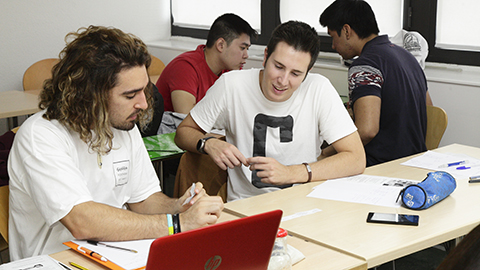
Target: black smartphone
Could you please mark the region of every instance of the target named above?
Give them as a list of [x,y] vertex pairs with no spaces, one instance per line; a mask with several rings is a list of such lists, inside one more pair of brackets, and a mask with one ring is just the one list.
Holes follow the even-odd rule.
[[367,222],[370,223],[379,223],[390,224],[407,225],[418,226],[419,220],[419,216],[417,215],[410,215],[391,213],[379,213],[369,212],[367,218]]

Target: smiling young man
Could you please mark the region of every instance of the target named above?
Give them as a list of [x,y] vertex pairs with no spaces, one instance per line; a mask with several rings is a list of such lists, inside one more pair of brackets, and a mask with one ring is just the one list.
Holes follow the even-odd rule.
[[[187,150],[208,154],[221,169],[228,169],[227,200],[231,201],[288,187],[294,184],[329,179],[362,173],[365,167],[365,155],[358,133],[337,92],[326,78],[318,74],[308,74],[319,54],[319,39],[315,30],[303,22],[291,21],[279,26],[275,29],[265,50],[263,69],[232,71],[223,75],[209,90],[205,98],[196,105],[178,128],[175,140],[178,145]],[[328,157],[321,156],[320,146],[324,139],[333,146],[338,153]],[[204,135],[213,128],[226,129],[226,142],[215,138]]]
[[60,62],[52,69],[52,79],[47,80],[40,96],[40,106],[43,110],[27,119],[19,129],[9,156],[10,193],[9,248],[12,260],[38,255],[54,253],[68,248],[61,243],[74,239],[88,239],[104,241],[115,241],[157,238],[169,234],[168,222],[170,218],[184,231],[215,223],[223,208],[222,198],[206,196],[201,183],[196,183],[195,196],[189,203],[182,205],[190,194],[185,194],[179,199],[170,199],[161,192],[158,180],[136,124],[146,125],[152,110],[151,84],[146,70],[151,61],[145,44],[140,40],[117,29],[91,26],[68,35],[74,38],[60,54]]
[[165,111],[169,111],[186,114],[204,97],[207,91],[224,71],[242,69],[248,57],[248,50],[251,45],[251,40],[257,36],[257,32],[244,20],[235,14],[228,13],[220,16],[215,20],[211,27],[207,38],[206,45],[199,45],[196,50],[184,53],[178,56],[167,65],[156,84],[164,99],[164,103]]

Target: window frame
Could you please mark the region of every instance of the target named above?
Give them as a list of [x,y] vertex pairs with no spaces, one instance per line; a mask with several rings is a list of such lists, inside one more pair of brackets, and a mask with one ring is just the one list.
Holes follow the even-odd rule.
[[[426,60],[428,62],[432,62],[476,66],[480,66],[480,52],[444,49],[435,47],[436,35],[437,0],[432,0],[416,1],[408,0],[409,5],[408,12],[412,15],[406,17],[410,17],[410,21],[406,20],[407,24],[403,27],[407,30],[416,31],[423,35],[428,42],[429,46],[429,54]],[[425,16],[426,13],[429,16]]]
[[[420,1],[404,0],[404,17],[403,28],[408,31],[416,31],[426,38],[429,45],[429,54],[426,61],[432,62],[476,66],[480,66],[480,52],[435,48],[436,34],[437,0],[426,0]],[[258,37],[252,44],[266,45],[270,37],[270,34],[276,26],[280,24],[280,0],[261,0],[261,32]],[[181,27],[173,25],[173,17],[171,14],[171,36],[186,36],[196,38],[206,39],[208,34],[208,30],[197,29]],[[320,35],[321,45],[321,52],[335,52],[331,47],[332,38],[328,36]]]
[[[252,41],[252,44],[266,45],[270,37],[270,33],[272,33],[275,27],[280,24],[279,0],[261,0],[261,31],[258,36],[256,40]],[[196,38],[206,39],[208,35],[208,30],[202,29],[197,29],[177,26],[173,25],[173,15],[172,10],[170,10],[171,18],[171,36],[185,36],[189,37]],[[267,20],[262,18],[270,18]]]

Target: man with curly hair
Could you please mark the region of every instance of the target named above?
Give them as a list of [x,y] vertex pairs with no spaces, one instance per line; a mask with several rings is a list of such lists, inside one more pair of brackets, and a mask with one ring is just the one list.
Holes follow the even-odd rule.
[[172,199],[161,193],[159,182],[141,138],[136,122],[143,128],[151,118],[152,110],[151,84],[147,71],[151,59],[145,44],[136,37],[113,28],[91,26],[66,36],[73,39],[60,54],[60,62],[52,69],[52,78],[46,81],[41,96],[40,107],[42,111],[29,118],[19,129],[9,158],[10,192],[9,249],[12,260],[60,251],[67,248],[61,244],[74,238],[115,241],[155,238],[170,234],[169,220],[175,224],[175,232],[197,228],[215,223],[223,208],[223,203],[220,198],[206,195],[201,183],[196,183],[194,199],[185,204],[189,194],[184,194],[180,199]]

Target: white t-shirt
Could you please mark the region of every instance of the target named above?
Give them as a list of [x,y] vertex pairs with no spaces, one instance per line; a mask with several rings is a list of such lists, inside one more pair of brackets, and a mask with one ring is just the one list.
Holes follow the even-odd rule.
[[[331,84],[328,79],[318,74],[308,74],[305,80],[287,101],[281,102],[273,102],[266,99],[261,90],[259,83],[259,76],[260,68],[240,71],[231,71],[222,75],[208,91],[206,95],[190,112],[193,119],[204,131],[209,132],[212,128],[225,129],[227,142],[233,144],[242,152],[245,157],[260,156],[272,157],[284,165],[300,164],[304,162],[315,162],[321,152],[320,147],[324,139],[330,144],[356,131],[356,129],[337,92]],[[279,189],[276,187],[265,187],[255,179],[252,185],[252,173],[247,167],[243,166],[228,170],[229,179],[228,186],[228,202]]]
[[97,153],[89,150],[87,144],[80,140],[78,133],[70,131],[56,120],[48,121],[42,117],[45,111],[41,111],[28,119],[17,132],[8,162],[10,196],[9,241],[9,251],[12,260],[38,255],[54,253],[68,248],[61,243],[74,239],[72,235],[59,220],[66,216],[75,205],[89,201],[93,201],[119,208],[124,207],[125,203],[133,203],[143,201],[156,192],[160,191],[159,181],[148,155],[137,127],[129,131],[113,130],[114,136],[112,152],[101,158],[102,165],[100,169]]

